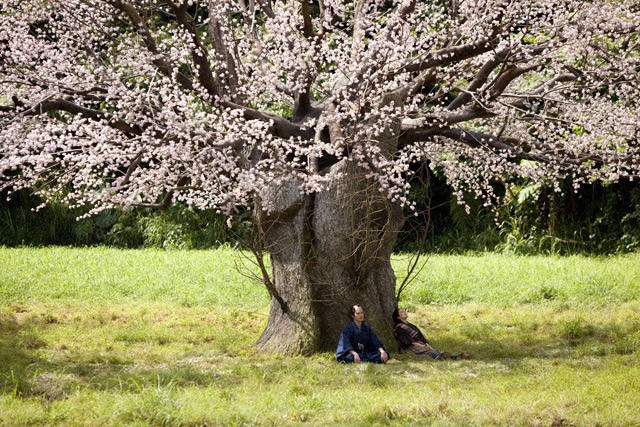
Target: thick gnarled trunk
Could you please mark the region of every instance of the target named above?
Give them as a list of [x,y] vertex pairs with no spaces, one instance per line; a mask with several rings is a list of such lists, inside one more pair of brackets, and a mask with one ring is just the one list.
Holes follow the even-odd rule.
[[365,177],[365,173],[351,162],[343,161],[333,166],[329,174],[332,183],[326,191],[302,197],[294,182],[274,190],[277,213],[260,218],[266,246],[271,255],[274,285],[278,293],[286,301],[286,312],[274,298],[268,323],[257,344],[261,349],[286,354],[310,354],[321,351],[334,351],[340,331],[350,320],[350,309],[355,304],[363,305],[368,320],[388,347],[394,348],[391,330],[391,314],[395,307],[395,276],[390,263],[390,257],[403,217],[401,207],[390,202],[374,183]]

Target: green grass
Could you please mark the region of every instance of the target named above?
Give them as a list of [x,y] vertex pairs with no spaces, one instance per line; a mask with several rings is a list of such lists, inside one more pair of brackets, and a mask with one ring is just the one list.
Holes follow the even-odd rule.
[[220,306],[250,308],[263,308],[268,300],[263,286],[245,277],[253,267],[246,256],[240,256],[233,250],[222,248],[217,250],[203,251],[127,250],[99,248],[75,249],[51,247],[45,248],[0,249],[0,299],[6,303],[26,301],[78,301],[95,303],[162,302],[177,303],[186,306]]
[[[434,255],[425,258],[426,263],[415,281],[409,286],[406,297],[409,301],[421,304],[445,304],[471,302],[483,302],[502,307],[516,304],[552,301],[576,304],[612,304],[637,300],[640,295],[640,253],[608,257],[561,256],[520,256],[488,253],[488,254],[462,256]],[[396,275],[403,278],[406,273],[406,257],[398,256],[396,260]]]
[[[332,354],[287,358],[257,352],[252,346],[267,320],[268,298],[263,288],[235,270],[236,261],[248,269],[250,264],[228,248],[214,251],[173,251],[45,248],[0,249],[0,426],[45,425],[86,426],[137,425],[191,426],[210,425],[405,425],[640,426],[640,255],[593,258],[522,257],[497,255],[467,256],[432,256],[417,279],[407,288],[402,304],[411,310],[411,321],[421,326],[436,348],[453,352],[466,351],[475,356],[472,360],[436,362],[396,355],[387,366],[335,364]],[[399,277],[404,274],[406,259],[399,255],[393,262]]]

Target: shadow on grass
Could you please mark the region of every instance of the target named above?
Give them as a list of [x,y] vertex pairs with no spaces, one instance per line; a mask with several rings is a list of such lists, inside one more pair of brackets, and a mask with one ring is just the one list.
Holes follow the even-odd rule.
[[[96,342],[87,342],[85,347],[72,351],[62,344],[48,342],[46,337],[53,329],[62,326],[54,315],[31,312],[14,306],[9,313],[0,315],[0,393],[23,398],[38,397],[51,401],[62,399],[79,390],[115,391],[129,393],[139,393],[151,389],[171,389],[175,387],[200,387],[223,386],[247,373],[231,369],[236,364],[234,358],[216,350],[202,356],[195,356],[190,352],[178,353],[174,361],[156,357],[152,346],[150,353],[137,358],[119,350],[112,350],[108,344],[102,352],[94,349]],[[160,348],[173,342],[182,342],[191,340],[178,333],[164,337],[159,343],[155,334],[149,333],[144,342],[133,342],[138,345],[149,345]],[[225,335],[220,340],[219,347],[226,348],[227,340],[233,338]],[[115,333],[111,338],[115,343],[119,339]],[[218,365],[223,366],[226,372],[221,372]]]
[[68,372],[68,365],[64,363],[57,363],[47,360],[47,351],[51,350],[49,344],[41,338],[44,329],[58,322],[53,315],[35,315],[14,307],[14,314],[8,314],[0,315],[0,393],[25,398],[36,396],[51,401],[62,399],[83,385],[82,379],[72,373]]
[[4,394],[9,393],[15,396],[28,394],[30,390],[28,375],[31,366],[39,364],[41,362],[36,353],[38,349],[46,345],[28,325],[19,324],[15,317],[9,314],[0,315],[0,391]]
[[612,332],[600,329],[591,323],[589,328],[583,335],[565,336],[561,334],[552,334],[541,336],[499,336],[486,335],[482,337],[450,338],[446,337],[438,342],[432,342],[432,345],[442,351],[448,351],[452,353],[464,352],[470,355],[472,360],[479,360],[488,362],[507,361],[514,363],[528,359],[573,359],[601,357],[632,354],[640,350],[640,333],[630,331],[626,333]]
[[577,316],[576,318],[553,321],[541,325],[537,323],[507,324],[481,324],[471,328],[461,328],[462,333],[455,337],[442,335],[439,340],[430,342],[437,350],[453,353],[465,352],[471,354],[473,359],[489,361],[505,360],[509,359],[515,361],[529,358],[554,359],[632,354],[640,348],[640,338],[639,325],[635,322],[624,323],[589,321]]
[[[142,342],[127,340],[133,345],[143,346],[149,344],[158,348],[175,343],[187,342],[196,346],[199,354],[187,349],[178,351],[173,358],[167,355],[156,358],[153,348],[146,353],[130,356],[121,350],[89,351],[73,351],[49,344],[41,338],[46,330],[58,327],[56,318],[44,316],[22,316],[17,312],[0,316],[0,393],[25,397],[38,396],[50,401],[64,398],[75,391],[83,389],[132,393],[143,393],[148,389],[165,390],[190,387],[213,387],[223,391],[231,384],[277,384],[291,381],[297,394],[312,393],[313,387],[299,386],[324,382],[324,365],[335,364],[332,352],[310,358],[284,358],[252,353],[237,357],[227,353],[227,341],[245,345],[249,340],[246,335],[247,331],[226,329],[215,337],[216,344],[211,346],[211,336],[207,334],[188,339],[175,330],[170,334],[161,329],[162,343],[157,340],[158,333],[141,334],[137,329],[128,332],[132,337],[145,338]],[[472,356],[471,361],[500,362],[515,366],[530,358],[575,360],[583,356],[599,357],[611,354],[632,354],[640,347],[640,332],[637,323],[600,323],[587,321],[580,317],[540,323],[524,323],[508,324],[499,322],[464,325],[453,334],[442,330],[430,343],[439,350],[453,353],[466,352]],[[394,342],[389,347],[397,364],[391,370],[404,369],[406,363],[421,359],[411,355],[399,355]],[[376,386],[384,386],[385,379],[376,371],[366,371],[365,380]],[[121,330],[111,338],[116,342],[118,336],[126,336]]]

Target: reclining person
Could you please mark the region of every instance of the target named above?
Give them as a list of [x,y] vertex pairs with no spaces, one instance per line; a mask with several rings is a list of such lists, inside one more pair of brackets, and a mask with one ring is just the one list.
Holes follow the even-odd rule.
[[399,343],[399,353],[412,353],[418,356],[425,357],[429,357],[436,360],[449,359],[455,360],[460,359],[470,359],[469,355],[465,353],[455,354],[452,355],[447,352],[442,352],[433,348],[426,339],[418,327],[411,323],[407,322],[408,314],[405,309],[397,309],[393,312],[394,330],[394,336]]

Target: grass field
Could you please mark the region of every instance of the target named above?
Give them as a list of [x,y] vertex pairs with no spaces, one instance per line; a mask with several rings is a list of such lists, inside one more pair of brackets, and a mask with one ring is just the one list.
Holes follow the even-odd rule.
[[[435,362],[396,355],[388,365],[341,365],[334,362],[333,354],[287,358],[257,352],[252,346],[266,322],[269,307],[266,291],[239,272],[251,270],[251,265],[228,248],[215,251],[172,251],[46,248],[0,249],[0,426],[45,425],[86,426],[138,425],[192,426],[213,425],[288,425],[579,426],[640,426],[640,254],[611,257],[523,257],[488,254],[476,256],[433,256],[404,294],[403,306],[412,311],[410,321],[419,325],[437,349],[472,353],[473,360]],[[398,276],[402,278],[407,260],[400,254],[393,261]]]

